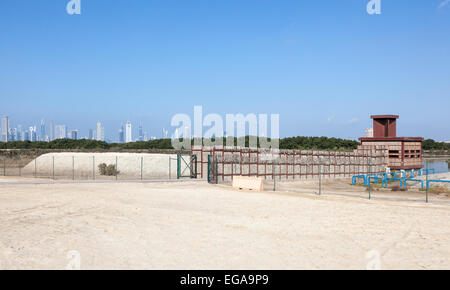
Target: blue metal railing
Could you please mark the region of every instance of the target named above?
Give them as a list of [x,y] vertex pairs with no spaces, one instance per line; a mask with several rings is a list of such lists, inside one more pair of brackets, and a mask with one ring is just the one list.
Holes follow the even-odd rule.
[[429,184],[433,182],[438,183],[450,183],[450,180],[428,180],[427,183],[427,188],[429,188]]
[[404,182],[403,180],[405,188],[407,188],[407,181],[409,181],[420,182],[421,184],[421,188],[424,189],[424,181],[419,179],[404,179]]
[[[396,171],[389,173],[382,173],[366,174],[356,175],[352,177],[352,185],[356,185],[357,179],[363,179],[365,187],[368,187],[372,180],[374,184],[378,184],[381,180],[382,188],[388,188],[388,181],[400,181],[400,188],[407,188],[407,183],[408,181],[421,183],[421,188],[424,189],[425,181],[420,179],[413,178],[418,175],[418,176],[433,174],[435,174],[435,169],[433,168],[431,169],[405,170],[406,171]],[[427,180],[426,185],[428,190],[430,183],[435,182],[439,182],[450,183],[450,181],[446,180]],[[408,179],[408,173],[410,177]]]

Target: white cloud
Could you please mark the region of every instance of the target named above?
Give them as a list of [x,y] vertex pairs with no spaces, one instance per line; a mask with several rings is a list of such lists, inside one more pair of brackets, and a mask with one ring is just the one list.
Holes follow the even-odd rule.
[[346,123],[347,125],[351,125],[356,123],[359,122],[359,118],[352,118],[352,119],[347,121]]
[[441,2],[439,6],[439,9],[443,8],[448,5],[450,4],[450,0],[445,0]]
[[336,115],[334,113],[332,116],[328,117],[328,123],[330,123],[335,119]]

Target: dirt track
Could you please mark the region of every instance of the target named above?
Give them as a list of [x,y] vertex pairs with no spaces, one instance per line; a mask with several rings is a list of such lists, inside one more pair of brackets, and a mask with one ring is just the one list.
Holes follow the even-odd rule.
[[369,265],[377,264],[379,253],[381,269],[450,269],[450,206],[446,198],[433,195],[431,204],[423,204],[421,193],[408,199],[379,191],[371,201],[365,199],[365,192],[341,182],[338,186],[325,183],[323,196],[313,195],[315,186],[313,181],[282,185],[295,192],[262,193],[236,192],[227,187],[195,183],[171,184],[160,183],[18,185],[0,185],[0,267],[10,269],[64,269],[73,259],[73,253],[79,253],[81,269],[289,269],[364,269]]

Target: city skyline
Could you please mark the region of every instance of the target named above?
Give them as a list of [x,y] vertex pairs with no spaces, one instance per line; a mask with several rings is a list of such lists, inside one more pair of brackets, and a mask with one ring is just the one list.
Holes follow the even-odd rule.
[[[79,133],[83,131],[75,127],[71,128],[65,124],[54,124],[54,120],[49,120],[49,126],[47,129],[46,125],[45,118],[41,118],[39,127],[34,124],[22,126],[22,123],[18,122],[11,123],[11,118],[6,115],[0,115],[1,119],[1,129],[0,127],[1,142],[14,141],[42,141],[47,142],[59,139],[88,139],[113,143],[124,143],[153,140],[159,138],[156,136],[148,136],[146,132],[143,131],[142,122],[136,130],[138,138],[132,139],[132,125],[130,121],[127,121],[127,139],[121,139],[120,133],[123,128],[123,122],[119,129],[119,135],[117,139],[105,137],[105,128],[100,121],[97,121],[95,130],[90,128],[85,130],[88,134],[84,135]],[[161,138],[167,138],[167,133],[168,131],[163,128]]]
[[[35,123],[40,123],[40,127],[33,123],[25,126],[19,121],[12,120],[8,115],[0,115],[1,119],[0,136],[0,142],[11,141],[44,141],[46,142],[59,139],[87,139],[100,141],[104,141],[110,143],[127,143],[141,141],[147,141],[157,139],[165,139],[182,138],[180,128],[169,127],[169,131],[165,128],[160,129],[159,134],[152,135],[143,130],[142,122],[138,120],[139,126],[133,126],[131,121],[126,121],[124,126],[124,121],[116,128],[112,128],[108,127],[110,134],[106,135],[106,130],[101,121],[97,121],[94,129],[90,128],[86,129],[79,129],[79,127],[71,127],[65,124],[54,123],[53,119],[48,121],[49,126],[47,129],[44,117]],[[360,133],[359,137],[353,138],[344,138],[342,139],[356,140],[360,137],[373,135],[373,129],[369,123]],[[449,143],[450,138],[439,139],[435,139],[431,137],[425,137],[425,139],[433,139],[439,142]],[[184,134],[188,136],[197,137],[191,133],[185,131],[189,128],[184,128]],[[282,138],[288,137],[305,136],[303,135],[294,135],[290,136],[279,136]],[[4,129],[7,125],[9,134],[5,134]],[[343,138],[338,136],[325,136],[330,137]],[[324,135],[315,135],[314,137],[321,137]]]

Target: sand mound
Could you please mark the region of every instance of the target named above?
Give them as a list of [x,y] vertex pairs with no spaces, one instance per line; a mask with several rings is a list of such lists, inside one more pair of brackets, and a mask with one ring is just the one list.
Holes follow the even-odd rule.
[[143,179],[169,179],[169,166],[171,178],[176,178],[177,168],[176,155],[162,154],[122,153],[48,153],[40,156],[26,165],[21,172],[25,176],[35,176],[45,178],[51,178],[54,176],[59,179],[91,179],[95,177],[97,179],[115,179],[115,176],[102,176],[99,171],[98,164],[116,165],[119,172],[117,178],[120,179],[140,179],[142,174]]

